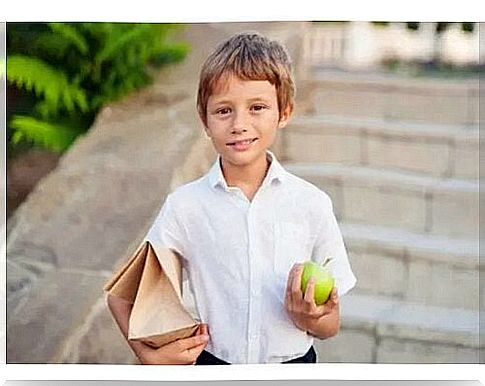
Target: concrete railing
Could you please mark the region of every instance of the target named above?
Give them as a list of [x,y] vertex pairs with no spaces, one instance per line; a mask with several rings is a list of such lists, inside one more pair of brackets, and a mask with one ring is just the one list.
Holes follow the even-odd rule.
[[384,60],[420,61],[424,62],[438,59],[444,62],[458,65],[479,64],[479,32],[478,23],[475,23],[473,32],[463,32],[460,25],[451,25],[441,34],[436,33],[436,23],[420,23],[418,30],[411,30],[407,28],[405,23],[391,23],[385,26],[377,26],[368,21],[342,23],[340,22],[313,23],[309,28],[304,43],[305,59],[312,66],[335,66],[351,70],[356,69],[375,68],[380,66]]

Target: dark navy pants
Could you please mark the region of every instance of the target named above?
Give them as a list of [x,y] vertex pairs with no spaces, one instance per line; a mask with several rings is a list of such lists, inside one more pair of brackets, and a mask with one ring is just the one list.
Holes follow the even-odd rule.
[[[229,365],[230,363],[224,361],[204,350],[200,355],[197,360],[195,364],[198,365]],[[287,361],[282,363],[316,363],[316,353],[312,345],[312,347],[309,350],[304,356]]]

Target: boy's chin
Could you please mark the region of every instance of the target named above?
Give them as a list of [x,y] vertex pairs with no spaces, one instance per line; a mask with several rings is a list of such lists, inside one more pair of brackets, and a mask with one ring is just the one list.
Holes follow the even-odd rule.
[[266,151],[256,153],[247,151],[249,152],[243,152],[236,154],[221,154],[223,164],[229,164],[235,167],[248,167],[253,165],[257,165],[261,158],[266,159]]

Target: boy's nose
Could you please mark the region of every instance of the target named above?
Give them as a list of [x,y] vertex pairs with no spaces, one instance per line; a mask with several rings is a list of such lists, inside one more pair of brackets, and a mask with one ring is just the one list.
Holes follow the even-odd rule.
[[238,134],[242,133],[247,132],[247,129],[240,127],[242,128],[238,127],[233,127],[232,131],[231,129],[231,134]]
[[231,134],[239,134],[245,132],[247,132],[247,117],[244,113],[240,112],[235,114],[231,132]]

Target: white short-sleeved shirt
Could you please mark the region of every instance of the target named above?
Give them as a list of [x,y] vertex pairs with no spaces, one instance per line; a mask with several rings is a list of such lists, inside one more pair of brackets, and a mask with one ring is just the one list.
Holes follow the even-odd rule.
[[333,258],[330,268],[335,277],[339,295],[343,295],[355,285],[356,279],[351,269],[346,251],[329,196],[318,188],[285,170],[272,153],[267,152],[271,165],[265,178],[251,203],[239,188],[227,186],[220,165],[220,157],[204,177],[180,187],[169,195],[145,238],[157,249],[163,247],[171,248],[182,256],[201,322],[208,323],[211,338],[206,350],[223,360],[232,363],[271,363],[287,361],[304,355],[313,343],[313,337],[297,328],[286,313],[284,306],[285,291],[288,275],[293,264],[311,259],[320,263],[327,255]]

